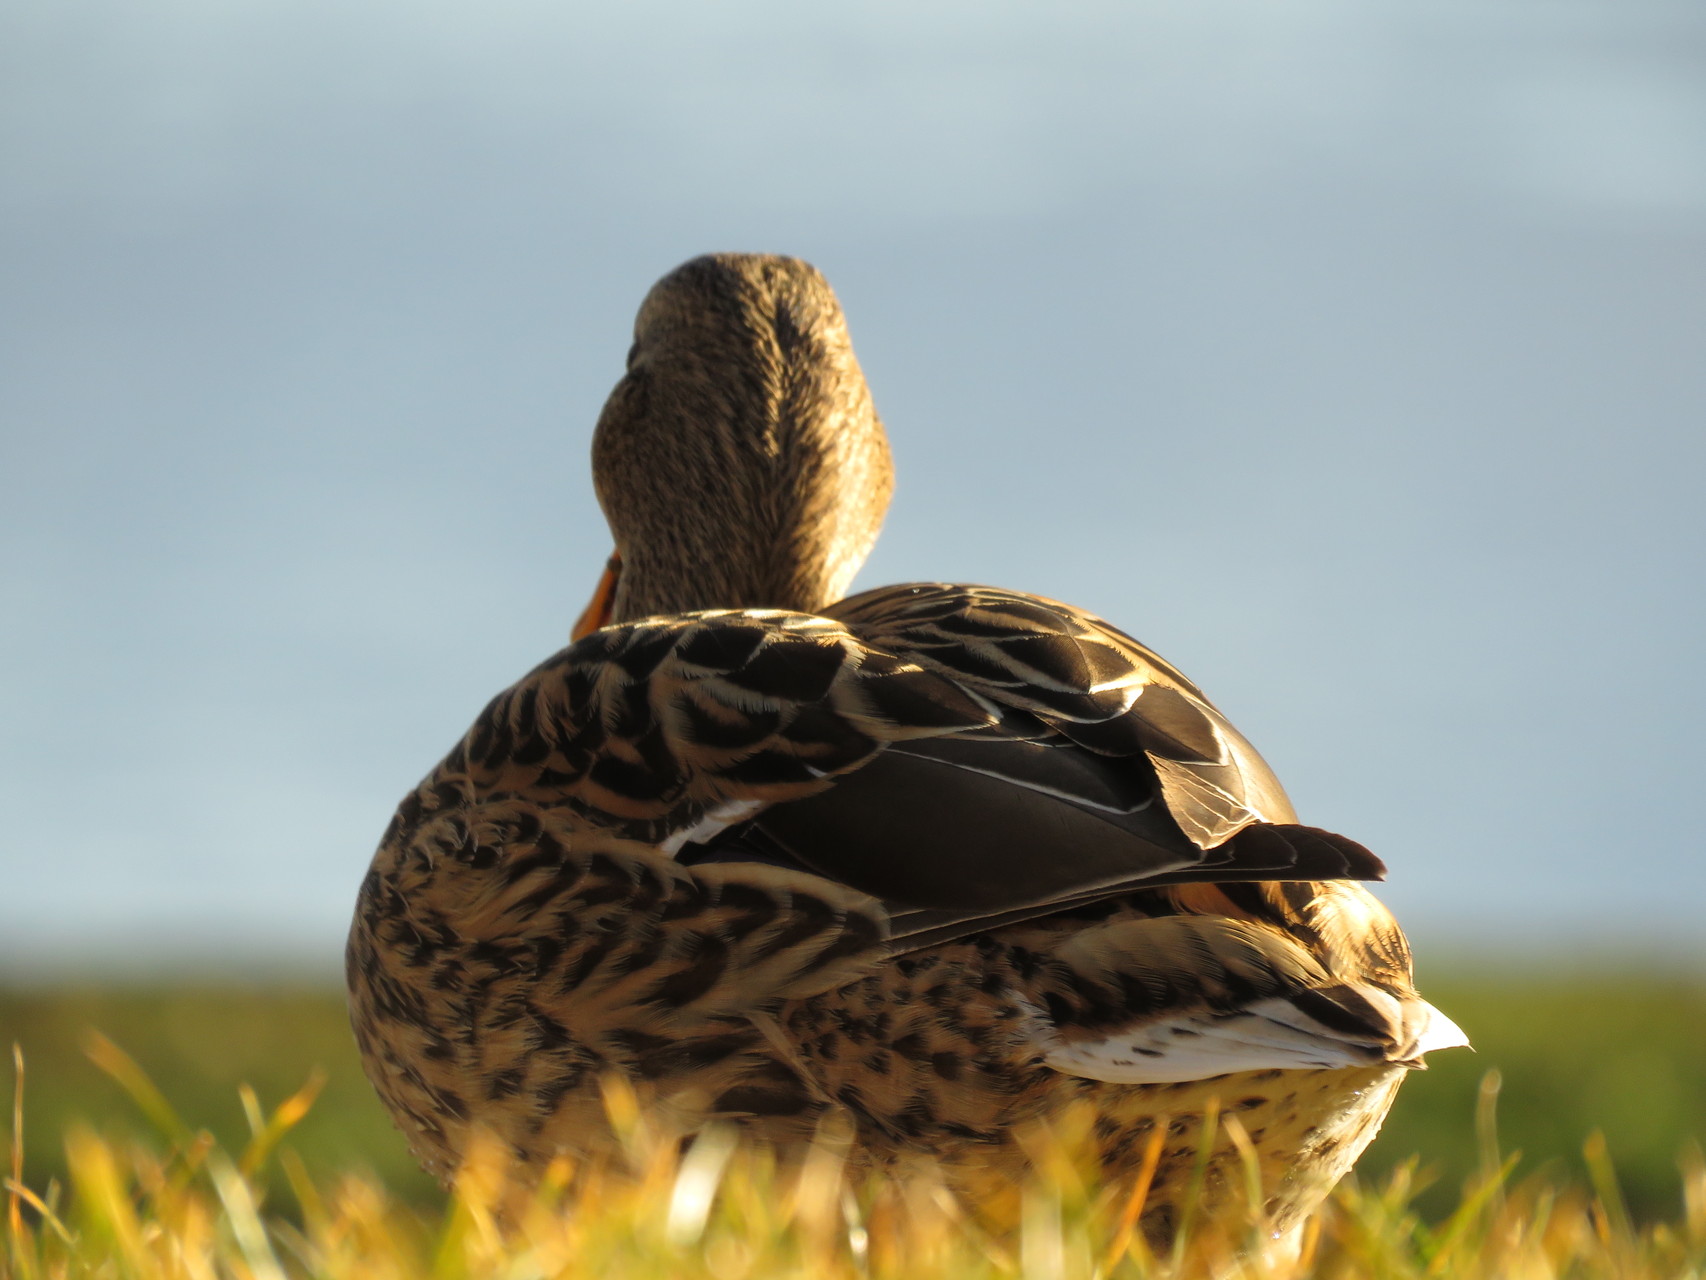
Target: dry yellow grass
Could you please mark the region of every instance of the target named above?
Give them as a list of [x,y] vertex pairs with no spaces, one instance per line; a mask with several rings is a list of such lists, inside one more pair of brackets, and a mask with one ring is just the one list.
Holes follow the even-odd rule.
[[[603,1280],[823,1280],[940,1277],[963,1280],[1206,1276],[1338,1280],[1677,1278],[1706,1276],[1706,1170],[1696,1155],[1682,1169],[1684,1210],[1676,1220],[1637,1228],[1622,1209],[1602,1145],[1588,1144],[1589,1190],[1536,1180],[1511,1184],[1492,1144],[1488,1093],[1486,1166],[1445,1220],[1425,1224],[1411,1206],[1414,1172],[1404,1168],[1376,1190],[1347,1184],[1309,1227],[1296,1258],[1270,1257],[1262,1239],[1200,1229],[1166,1257],[1156,1258],[1132,1228],[1139,1204],[1105,1195],[1081,1175],[1071,1134],[1038,1137],[1036,1179],[1004,1206],[965,1206],[921,1174],[900,1183],[852,1177],[829,1144],[787,1168],[714,1132],[685,1147],[653,1131],[620,1088],[610,1092],[612,1116],[625,1136],[625,1164],[591,1169],[560,1162],[527,1194],[508,1189],[501,1161],[488,1154],[469,1163],[440,1213],[426,1214],[399,1203],[371,1178],[311,1172],[281,1143],[312,1103],[314,1082],[268,1114],[245,1092],[252,1137],[243,1151],[229,1152],[176,1116],[144,1075],[114,1045],[97,1039],[90,1052],[129,1091],[162,1135],[156,1144],[123,1143],[75,1126],[65,1136],[71,1185],[31,1190],[18,1181],[17,1110],[1,1273],[22,1280],[121,1277],[137,1280],[316,1277],[332,1280],[506,1280],[581,1276]],[[271,1161],[281,1162],[293,1194],[283,1203],[267,1203],[260,1176]]]

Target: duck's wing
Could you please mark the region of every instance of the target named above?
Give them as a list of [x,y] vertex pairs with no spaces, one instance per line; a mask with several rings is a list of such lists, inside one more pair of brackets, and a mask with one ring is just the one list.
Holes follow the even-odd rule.
[[913,949],[1144,887],[1183,882],[1379,879],[1381,861],[1354,841],[1299,824],[1284,791],[1258,753],[1181,672],[1096,616],[1041,597],[966,585],[905,584],[853,597],[827,610],[864,644],[900,656],[978,699],[992,713],[987,723],[896,742],[821,794],[770,807],[705,850],[685,849],[682,858],[751,858],[811,869],[885,900],[892,916],[892,948]]
[[[1183,673],[1139,642],[1097,616],[1051,599],[988,587],[916,582],[860,594],[830,608],[829,614],[851,625],[865,641],[902,653],[1002,707],[1002,724],[966,736],[964,744],[921,744],[910,749],[967,768],[980,768],[990,744],[1035,744],[1062,751],[1081,770],[1093,770],[1112,787],[1131,790],[1131,770],[1095,761],[1146,759],[1165,810],[1199,848],[1214,849],[1252,823],[1294,824],[1297,817],[1280,783],[1261,756]],[[1047,786],[1026,763],[1036,752],[1008,752],[1020,785]]]
[[576,823],[652,844],[688,865],[738,861],[770,863],[823,876],[882,900],[892,913],[897,946],[913,947],[1138,887],[1198,880],[1379,878],[1381,863],[1355,842],[1297,824],[1282,791],[1258,756],[1186,679],[1135,642],[1090,616],[1048,600],[985,588],[921,584],[854,597],[823,618],[771,610],[711,611],[609,626],[580,639],[492,702],[439,772],[437,785],[474,797],[522,797]]
[[1203,881],[1375,879],[1385,870],[1366,848],[1332,833],[1298,825],[1284,791],[1255,750],[1180,672],[1134,640],[1094,616],[1051,600],[992,588],[909,583],[856,596],[827,610],[861,641],[947,680],[990,710],[987,723],[895,742],[821,794],[772,806],[707,847],[684,849],[684,860],[748,858],[817,871],[883,899],[892,913],[893,948],[913,949],[1139,888]]

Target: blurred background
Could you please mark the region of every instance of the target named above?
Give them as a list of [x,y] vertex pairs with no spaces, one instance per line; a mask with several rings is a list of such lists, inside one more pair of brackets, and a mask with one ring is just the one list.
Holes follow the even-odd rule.
[[609,548],[587,475],[587,441],[648,285],[703,250],[783,251],[812,259],[837,287],[898,459],[898,498],[861,586],[914,578],[988,582],[1050,594],[1103,613],[1187,670],[1264,751],[1308,820],[1356,835],[1393,867],[1384,892],[1417,943],[1424,983],[1479,1043],[1411,1084],[1377,1157],[1469,1160],[1475,1081],[1497,1066],[1519,1146],[1562,1157],[1603,1126],[1637,1197],[1664,1197],[1676,1148],[1706,1124],[1706,870],[1689,807],[1700,798],[1706,394],[1706,10],[1691,0],[1213,0],[1088,3],[632,3],[37,0],[0,14],[0,324],[0,598],[0,1030],[43,1064],[31,1158],[53,1164],[57,1116],[119,1105],[76,1056],[82,1028],[105,1027],[177,1091],[238,1123],[237,1080],[282,1090],[327,1065],[326,1156],[407,1166],[354,1067],[337,1004],[338,953],[356,886],[391,809],[495,692],[563,643]]

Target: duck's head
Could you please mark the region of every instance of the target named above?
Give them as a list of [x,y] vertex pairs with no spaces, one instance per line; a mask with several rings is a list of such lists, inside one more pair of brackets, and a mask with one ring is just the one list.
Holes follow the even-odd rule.
[[796,259],[767,255],[716,254],[693,259],[659,280],[641,304],[626,373],[610,395],[597,425],[592,449],[595,490],[615,538],[616,551],[596,596],[574,631],[577,636],[610,622],[705,608],[770,607],[816,612],[841,596],[875,541],[893,487],[889,450],[833,292],[816,269]]

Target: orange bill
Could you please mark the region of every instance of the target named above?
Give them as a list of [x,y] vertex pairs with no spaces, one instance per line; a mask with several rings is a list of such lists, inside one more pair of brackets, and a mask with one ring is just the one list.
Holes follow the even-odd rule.
[[571,634],[571,639],[576,640],[610,623],[612,619],[615,590],[621,567],[619,552],[612,552],[590,602],[576,622]]

